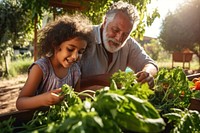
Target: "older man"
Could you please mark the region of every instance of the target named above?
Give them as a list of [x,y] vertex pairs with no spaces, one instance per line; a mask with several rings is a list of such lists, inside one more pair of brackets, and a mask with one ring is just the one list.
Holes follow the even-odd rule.
[[[105,86],[109,85],[109,79],[111,75],[119,70],[125,71],[127,67],[131,68],[135,72],[137,76],[137,81],[143,83],[147,82],[151,89],[154,85],[154,75],[156,75],[158,68],[154,61],[149,57],[143,49],[129,34],[134,30],[137,25],[139,18],[136,8],[132,5],[122,1],[118,1],[112,5],[106,14],[103,23],[99,25],[93,27],[94,34],[96,42],[92,45],[88,54],[87,53],[87,57],[82,59],[81,64],[82,75],[81,84],[81,88],[85,89],[90,86],[97,85]],[[98,89],[94,87],[93,90]]]

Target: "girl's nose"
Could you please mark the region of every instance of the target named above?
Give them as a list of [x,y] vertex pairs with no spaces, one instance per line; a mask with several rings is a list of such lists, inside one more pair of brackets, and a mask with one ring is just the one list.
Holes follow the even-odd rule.
[[72,55],[72,59],[73,61],[77,61],[79,56],[78,52],[74,51]]

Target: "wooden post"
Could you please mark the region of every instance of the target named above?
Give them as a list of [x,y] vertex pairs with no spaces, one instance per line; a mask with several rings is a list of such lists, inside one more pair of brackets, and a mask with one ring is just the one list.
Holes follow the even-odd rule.
[[185,61],[186,56],[185,58],[186,54],[184,52],[183,54],[183,68],[185,68],[185,63],[186,59]]
[[172,69],[174,66],[174,53],[172,53]]

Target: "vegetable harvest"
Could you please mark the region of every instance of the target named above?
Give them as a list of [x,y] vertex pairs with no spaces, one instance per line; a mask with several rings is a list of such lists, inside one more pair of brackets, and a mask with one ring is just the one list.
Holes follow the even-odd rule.
[[[46,119],[48,120],[55,108],[61,107],[55,110],[59,111],[57,113],[53,113],[57,120],[51,121],[47,121],[40,124],[43,127],[39,129],[37,124],[37,131],[42,132],[88,132],[86,133],[92,132],[96,132],[103,133],[101,132],[109,133],[107,132],[114,133],[118,132],[120,133],[126,131],[145,132],[149,132],[153,130],[157,132],[164,130],[165,126],[165,122],[160,116],[156,109],[146,100],[138,98],[134,95],[128,94],[128,90],[125,88],[118,89],[114,80],[112,80],[111,86],[103,88],[95,93],[94,94],[92,99],[89,97],[82,101],[80,99],[77,95],[83,94],[83,92],[77,93],[72,90],[74,89],[65,84],[62,88],[65,98],[61,105],[55,105],[51,107]],[[130,85],[139,87],[138,83],[133,84],[135,85]],[[35,123],[31,123],[28,127],[30,128]],[[34,131],[35,126],[34,128],[29,129],[29,131]],[[122,76],[126,73],[121,73]],[[123,85],[122,83],[122,87],[126,87]],[[129,85],[129,90],[131,88]],[[65,107],[63,110],[62,108]],[[54,108],[53,110],[51,108]]]
[[[188,81],[181,68],[175,68],[171,70],[161,69],[156,78],[155,83],[154,91],[150,89],[147,83],[143,84],[138,83],[133,72],[124,72],[120,71],[114,74],[111,78],[111,82],[110,87],[105,87],[95,92],[90,90],[86,90],[81,92],[75,92],[73,88],[65,84],[62,87],[62,93],[60,94],[65,96],[63,101],[57,105],[53,105],[46,111],[36,111],[31,121],[19,127],[12,127],[12,123],[14,120],[10,119],[6,122],[6,126],[9,126],[9,130],[4,130],[8,127],[3,127],[0,122],[1,131],[14,132],[17,128],[22,133],[30,132],[39,133],[47,132],[56,133],[68,132],[71,133],[115,133],[138,132],[147,133],[152,131],[159,133],[165,131],[166,125],[173,122],[174,126],[171,127],[170,132],[174,133],[188,131],[200,132],[199,125],[194,123],[200,116],[199,111],[188,111],[187,109],[190,99],[193,95],[193,91],[189,88],[195,84],[189,81]],[[168,123],[165,123],[164,118],[168,120]],[[86,99],[80,99],[83,95]],[[189,129],[194,127],[194,131]],[[188,119],[182,119],[183,116]],[[171,108],[179,108],[173,110]],[[183,126],[185,130],[182,130]],[[187,123],[192,124],[191,126]],[[172,111],[176,110],[176,112]]]

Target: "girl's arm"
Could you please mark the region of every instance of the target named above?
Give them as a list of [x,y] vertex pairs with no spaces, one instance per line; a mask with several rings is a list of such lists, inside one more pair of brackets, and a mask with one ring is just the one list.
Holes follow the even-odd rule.
[[56,89],[42,94],[38,95],[35,96],[35,93],[39,85],[42,81],[43,74],[41,69],[40,69],[38,65],[34,65],[31,69],[28,76],[27,80],[20,93],[16,102],[16,106],[18,110],[26,110],[38,108],[44,106],[49,106],[58,103],[63,98],[58,96],[58,93],[61,92],[61,89]]

